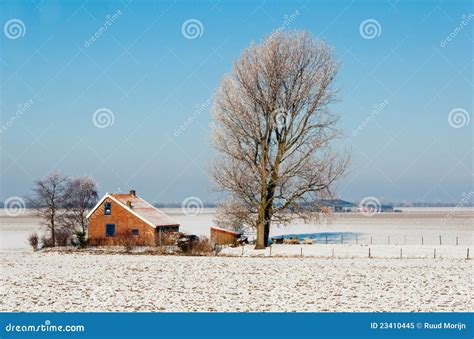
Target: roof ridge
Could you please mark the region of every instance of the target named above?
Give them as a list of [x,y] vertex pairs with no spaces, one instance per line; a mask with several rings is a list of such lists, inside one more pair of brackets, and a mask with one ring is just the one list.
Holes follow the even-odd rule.
[[156,207],[144,199],[138,196],[135,196],[140,199],[147,204],[156,211],[162,215],[163,215],[168,218],[175,223],[178,224],[177,221],[172,218],[161,210]]

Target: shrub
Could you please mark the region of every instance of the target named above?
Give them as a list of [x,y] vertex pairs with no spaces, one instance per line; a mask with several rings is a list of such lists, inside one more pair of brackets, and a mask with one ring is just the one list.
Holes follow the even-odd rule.
[[96,238],[89,238],[87,241],[88,245],[95,246],[102,246],[107,244],[108,243],[106,238],[104,237],[100,237]]
[[54,247],[54,243],[52,239],[53,238],[46,237],[48,236],[43,236],[41,240],[42,244],[44,248]]
[[161,232],[163,233],[158,233],[158,234],[155,238],[155,246],[159,247],[163,247],[175,245],[178,237],[180,233],[174,232]]
[[38,233],[31,233],[28,237],[28,241],[33,250],[33,251],[37,251],[39,243],[39,238],[37,234]]
[[66,246],[68,245],[71,238],[71,235],[69,231],[64,229],[60,229],[56,231],[55,236],[56,240],[56,244],[59,246]]
[[197,238],[198,237],[193,238],[191,235],[191,239],[185,242],[182,242],[181,247],[178,241],[178,245],[184,254],[189,255],[208,255],[213,253],[214,247],[210,241],[207,237]]
[[120,246],[124,247],[126,252],[128,252],[132,251],[135,247],[135,246],[139,245],[137,238],[129,231],[125,231],[123,232],[119,232],[113,237],[113,241],[114,245]]
[[79,244],[80,249],[81,248],[85,248],[87,245],[86,233],[81,231],[77,231],[75,234]]
[[193,254],[200,255],[207,255],[213,253],[214,249],[214,247],[211,243],[208,237],[203,237],[199,239],[199,240],[192,243],[191,250]]

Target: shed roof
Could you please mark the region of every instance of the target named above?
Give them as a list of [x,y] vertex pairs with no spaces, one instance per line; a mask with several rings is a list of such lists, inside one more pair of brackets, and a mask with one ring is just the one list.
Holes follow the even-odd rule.
[[212,226],[210,228],[215,231],[220,232],[232,234],[237,236],[242,234],[243,233],[233,231],[226,229],[218,227]]

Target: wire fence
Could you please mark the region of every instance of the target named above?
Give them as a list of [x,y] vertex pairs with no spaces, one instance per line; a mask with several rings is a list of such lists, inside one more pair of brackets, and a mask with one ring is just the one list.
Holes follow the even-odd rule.
[[228,247],[222,250],[222,255],[258,257],[310,257],[333,258],[387,258],[408,259],[425,258],[440,259],[444,258],[463,259],[471,259],[472,255],[471,248],[450,246],[432,246],[376,245],[334,244],[315,244],[311,245],[307,244],[294,245],[286,244],[275,244],[268,247],[264,250],[255,250],[253,245],[246,245],[232,248]]
[[[445,245],[454,246],[472,246],[474,239],[473,235],[425,235],[409,235],[397,234],[393,235],[387,234],[370,234],[346,232],[334,232],[330,233],[323,233],[288,235],[271,237],[272,243],[281,244],[281,243],[322,244],[343,244],[388,245],[432,245],[441,246]],[[247,238],[253,240],[252,236]]]

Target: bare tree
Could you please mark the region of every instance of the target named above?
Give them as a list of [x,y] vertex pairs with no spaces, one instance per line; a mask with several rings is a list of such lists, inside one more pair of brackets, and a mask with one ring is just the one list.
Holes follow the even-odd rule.
[[227,222],[237,223],[257,228],[256,249],[267,247],[271,222],[286,224],[296,217],[308,220],[319,217],[321,199],[333,196],[334,185],[344,172],[349,161],[345,152],[334,150],[333,141],[341,135],[337,127],[338,117],[329,110],[329,105],[335,101],[337,92],[333,85],[338,67],[331,50],[324,41],[313,40],[307,32],[283,32],[279,31],[266,38],[262,44],[250,46],[233,65],[232,72],[224,77],[216,94],[213,110],[213,146],[219,152],[211,168],[211,174],[219,190],[226,192],[228,200],[220,206],[221,225]]
[[86,216],[90,208],[94,206],[97,202],[98,198],[97,186],[94,180],[88,177],[84,177],[80,178],[75,178],[69,181],[65,193],[65,207],[67,211],[65,216],[65,220],[70,229],[75,232],[79,230],[84,236],[87,229],[87,223]]
[[56,233],[60,225],[63,213],[62,207],[64,207],[65,197],[65,193],[68,182],[68,178],[62,175],[58,172],[54,172],[44,179],[35,181],[33,189],[33,195],[28,200],[31,205],[36,211],[36,215],[42,218],[50,232],[52,245],[56,246]]

